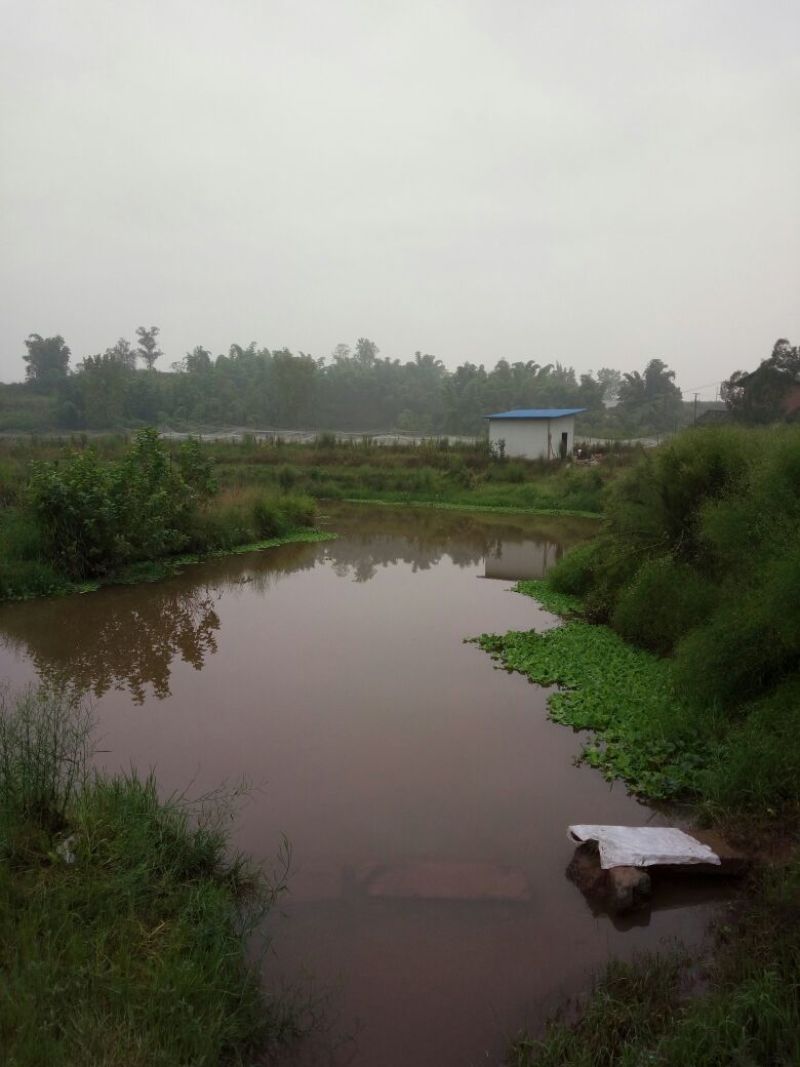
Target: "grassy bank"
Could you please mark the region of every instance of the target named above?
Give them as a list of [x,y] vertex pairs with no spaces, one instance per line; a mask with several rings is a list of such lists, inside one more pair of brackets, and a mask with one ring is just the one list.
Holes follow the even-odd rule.
[[4,1062],[24,1067],[41,1064],[142,1065],[187,1063],[205,1065],[253,1063],[257,1053],[285,1042],[297,1028],[290,1009],[265,995],[259,970],[247,961],[247,939],[281,894],[281,879],[271,881],[227,848],[225,811],[213,805],[194,812],[178,800],[161,801],[153,778],[91,776],[88,769],[91,722],[84,707],[51,691],[39,690],[0,699],[0,1042]]
[[797,716],[800,703],[800,494],[800,427],[758,431],[730,429],[685,434],[645,457],[615,480],[608,490],[606,514],[598,538],[566,555],[545,582],[520,586],[549,606],[572,615],[564,627],[549,633],[483,637],[483,645],[507,665],[542,683],[564,687],[550,700],[554,717],[579,729],[595,731],[587,758],[647,798],[687,798],[717,818],[779,816],[794,826],[800,804],[800,733]]
[[444,441],[392,446],[374,444],[367,438],[360,442],[338,442],[330,435],[321,435],[316,444],[260,444],[253,442],[210,445],[223,484],[267,487],[277,485],[299,491],[319,499],[409,504],[431,504],[521,511],[601,513],[603,490],[614,469],[630,461],[631,452],[620,450],[598,465],[503,459],[492,453],[487,442],[451,443]]
[[[494,455],[484,439],[471,442],[431,441],[398,445],[378,445],[367,436],[359,440],[341,441],[324,432],[312,443],[246,439],[242,441],[205,441],[198,445],[202,457],[213,465],[215,480],[224,488],[299,492],[316,499],[474,505],[483,508],[601,513],[603,489],[618,468],[630,464],[640,450],[618,446],[595,465],[571,463],[515,460]],[[91,446],[105,463],[120,460],[129,444],[123,435],[87,438],[78,435],[63,439],[0,439],[0,501],[16,498],[24,486],[31,461],[49,462],[62,457],[69,448],[81,450]],[[183,445],[161,442],[170,455],[177,458]]]
[[[508,669],[520,672],[539,684],[558,687],[547,702],[553,720],[590,734],[582,757],[609,778],[622,778],[633,792],[649,800],[681,800],[699,821],[716,823],[741,845],[762,849],[766,859],[745,886],[731,917],[715,926],[713,957],[697,962],[684,950],[645,955],[627,965],[613,960],[572,1015],[553,1019],[543,1035],[520,1034],[507,1054],[508,1067],[603,1067],[648,1064],[660,1067],[721,1067],[732,1064],[794,1064],[800,1062],[800,858],[795,844],[799,790],[797,723],[800,689],[794,678],[730,716],[715,708],[698,717],[696,707],[675,689],[672,662],[628,643],[608,626],[585,621],[583,601],[544,582],[521,582],[518,588],[564,618],[562,626],[546,631],[481,636],[479,643]],[[768,859],[788,848],[791,859]]]
[[[734,927],[722,928],[708,986],[697,999],[687,998],[686,969],[669,957],[650,957],[632,966],[612,964],[575,1023],[554,1022],[543,1040],[521,1037],[508,1060],[519,1067],[550,1064],[784,1064],[799,1062],[800,864],[796,849],[800,791],[800,615],[799,495],[800,429],[688,433],[642,459],[610,485],[600,536],[565,556],[545,582],[521,583],[519,588],[565,619],[552,631],[481,636],[479,643],[505,666],[541,684],[559,686],[548,702],[552,719],[588,733],[583,759],[646,799],[681,801],[697,820],[712,822],[765,857],[765,865],[745,892]],[[775,856],[794,847],[794,859],[778,862]]]
[[282,488],[235,487],[219,489],[210,458],[195,441],[170,452],[152,431],[142,431],[133,443],[110,455],[93,449],[73,450],[57,458],[31,460],[3,483],[5,498],[0,507],[0,601],[89,590],[105,584],[156,579],[191,561],[236,551],[248,551],[297,540],[321,539],[313,530],[316,506],[311,498]]
[[[513,1043],[506,1061],[509,1067],[634,1067],[731,1067],[735,1065],[793,1065],[800,1062],[800,999],[796,982],[800,971],[800,860],[783,867],[762,871],[752,883],[746,900],[717,933],[715,954],[700,976],[687,955],[679,950],[641,957],[632,963],[612,962],[586,998],[576,1019],[554,1019],[540,1038],[523,1035]],[[701,992],[696,987],[699,977],[703,978]]]

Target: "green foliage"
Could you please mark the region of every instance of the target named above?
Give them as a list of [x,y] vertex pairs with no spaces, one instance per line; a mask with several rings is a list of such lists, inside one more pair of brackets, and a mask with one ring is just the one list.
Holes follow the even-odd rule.
[[728,723],[713,760],[703,771],[699,780],[700,793],[711,815],[740,810],[764,816],[791,811],[797,807],[800,773],[800,680],[792,677],[761,698],[745,706],[736,719]]
[[315,521],[316,511],[314,503],[310,498],[295,494],[282,494],[255,489],[227,491],[199,510],[194,518],[189,538],[189,547],[192,552],[206,554],[283,537],[291,532],[312,527]]
[[550,1022],[543,1037],[538,1040],[523,1034],[514,1042],[506,1063],[511,1067],[611,1067],[622,1064],[632,1067],[644,1062],[655,1063],[660,1061],[639,1059],[642,1044],[646,1044],[669,1027],[680,1002],[681,982],[687,967],[686,955],[676,950],[660,957],[639,956],[631,963],[612,961],[595,985],[578,1021],[572,1026],[557,1018]]
[[214,454],[192,439],[171,450],[152,429],[139,430],[132,444],[99,438],[95,447],[71,451],[64,458],[33,459],[26,491],[11,490],[19,505],[0,511],[0,599],[64,592],[72,583],[89,579],[131,576],[134,566],[187,554],[206,554],[279,537],[313,525],[316,509],[307,496],[254,489],[219,495],[212,468]]
[[196,501],[192,487],[184,480],[180,466],[174,464],[154,429],[146,429],[137,433],[133,446],[112,470],[112,498],[116,516],[117,562],[159,558],[180,552],[187,545],[187,531]]
[[[534,598],[548,611],[561,616],[568,616],[582,614],[583,604],[579,596],[571,591],[553,583],[549,575],[547,580],[536,579],[520,581],[517,585],[517,591]],[[582,548],[587,546],[581,546],[568,554],[572,556]]]
[[[709,738],[701,735],[672,692],[669,665],[651,654],[632,648],[611,630],[581,621],[570,621],[545,633],[530,632],[480,636],[479,643],[508,669],[518,671],[540,685],[560,687],[547,701],[551,719],[574,729],[592,731],[594,737],[584,748],[582,759],[609,778],[623,778],[633,792],[651,799],[665,799],[698,790],[698,771],[707,764],[713,754]],[[575,609],[576,599],[547,594],[544,599],[549,609]],[[537,583],[520,583],[520,589],[539,598],[541,586]]]
[[40,528],[47,558],[53,560],[58,568],[71,578],[81,578],[107,570],[119,560],[117,511],[112,474],[91,450],[86,450],[59,464],[32,464],[26,508]]
[[178,801],[161,801],[153,777],[71,778],[74,758],[82,765],[85,720],[51,694],[44,698],[29,694],[17,710],[8,703],[1,721],[21,766],[10,777],[18,795],[17,781],[38,783],[24,794],[34,802],[6,807],[0,856],[0,967],[5,995],[0,998],[0,1043],[5,1061],[19,1065],[126,1064],[250,1064],[297,1032],[297,1019],[289,1005],[264,995],[258,961],[252,958],[252,934],[282,892],[289,852],[283,852],[275,875],[270,879],[229,850],[225,828],[230,812],[213,801],[194,811]]
[[[585,598],[588,617],[612,623],[625,637],[663,653],[675,649],[677,685],[681,695],[699,705],[730,707],[764,692],[796,669],[800,659],[800,556],[796,536],[800,525],[800,428],[766,431],[728,427],[687,433],[641,459],[609,486],[605,526],[591,553],[578,560],[576,583]],[[562,581],[557,568],[553,581]]]
[[731,415],[738,421],[751,424],[769,424],[796,417],[796,401],[798,380],[800,376],[800,346],[792,346],[786,338],[780,338],[775,343],[770,357],[764,360],[754,372],[748,373],[737,371],[722,385],[722,394]]
[[[574,548],[563,556],[548,575],[548,585],[551,590],[578,597],[584,597],[591,587],[598,549],[595,541]],[[537,596],[547,608],[548,604],[538,592]],[[562,612],[554,608],[558,614]]]
[[186,545],[186,532],[195,496],[152,429],[138,433],[133,446],[117,464],[102,463],[94,450],[86,449],[56,463],[33,463],[26,504],[28,513],[36,520],[44,542],[44,555],[73,580],[104,574],[122,564],[139,559],[156,558],[178,552]]
[[[45,390],[54,400],[46,423],[39,419],[30,429],[53,425],[94,429],[133,427],[165,421],[186,428],[213,427],[276,427],[363,432],[397,431],[422,434],[483,434],[487,413],[514,408],[573,407],[587,409],[580,431],[594,436],[621,437],[675,429],[692,418],[673,380],[675,375],[660,360],[651,360],[640,374],[628,375],[620,386],[620,373],[604,367],[596,377],[563,365],[500,359],[493,368],[466,363],[451,372],[434,355],[417,351],[411,359],[382,358],[375,342],[360,337],[353,348],[339,344],[327,360],[287,350],[232,343],[226,354],[215,355],[200,345],[172,364],[172,373],[154,369],[163,354],[158,344],[159,328],[139,326],[135,350],[124,337],[100,354],[86,354],[72,375],[66,373],[69,351],[62,338],[28,338],[28,391]],[[0,401],[0,428],[23,428],[11,409],[4,413]],[[604,395],[619,392],[621,403],[611,410],[604,407]],[[137,358],[147,367],[147,373],[136,372]]]
[[33,383],[38,387],[51,388],[57,385],[67,377],[70,354],[70,350],[66,345],[63,337],[59,335],[45,339],[38,334],[31,334],[25,341],[27,352],[22,358],[26,364],[26,376],[29,382]]
[[58,830],[63,826],[69,805],[85,782],[92,720],[85,706],[79,701],[46,688],[27,690],[12,700],[7,689],[0,689],[0,830],[8,829],[9,821],[34,822],[48,830]]
[[681,637],[694,627],[703,623],[712,612],[717,594],[712,584],[687,564],[676,562],[670,555],[643,562],[631,584],[623,589],[617,601],[610,624],[628,641],[661,654],[669,653]]
[[[667,651],[680,636],[671,661],[631,647],[609,628],[575,620],[547,633],[512,633],[480,640],[508,669],[519,670],[538,683],[563,687],[548,702],[554,720],[595,733],[582,758],[608,776],[624,778],[633,791],[653,799],[690,795],[713,815],[793,813],[800,803],[800,731],[797,724],[800,695],[796,682],[800,636],[800,546],[779,512],[774,522],[761,525],[772,551],[755,560],[756,584],[739,586],[739,573],[716,584],[697,568],[668,556],[644,559],[617,600],[613,621],[631,643]],[[615,544],[607,535],[568,554],[545,582],[520,582],[519,590],[535,597],[549,610],[571,618],[585,613],[603,586],[597,581],[626,559],[622,551],[615,565],[612,553]],[[707,514],[716,515],[715,541],[729,552],[743,530],[754,530],[742,521],[741,501],[721,497]],[[734,508],[733,536],[720,536],[729,526],[720,520],[729,502]],[[782,473],[793,469],[784,455],[779,466]],[[585,602],[569,590],[584,590],[590,584]],[[741,556],[745,566],[753,564],[752,555]]]
[[681,390],[674,384],[675,374],[659,359],[649,360],[643,374],[636,372],[623,374],[616,389],[619,410],[639,432],[673,430],[680,421],[682,410]]
[[190,438],[179,446],[176,458],[182,479],[189,487],[197,498],[203,500],[211,497],[217,492],[218,486],[214,476],[212,459],[208,452],[196,438]]
[[571,1023],[557,1017],[539,1040],[524,1033],[512,1044],[506,1061],[510,1067],[658,1067],[721,1067],[725,1065],[786,1065],[800,1063],[800,992],[796,978],[800,970],[800,861],[794,859],[790,864],[760,874],[733,922],[719,927],[715,959],[704,967],[704,987],[692,991],[686,954],[677,951],[640,957],[631,964],[612,962],[595,986],[577,1021]]

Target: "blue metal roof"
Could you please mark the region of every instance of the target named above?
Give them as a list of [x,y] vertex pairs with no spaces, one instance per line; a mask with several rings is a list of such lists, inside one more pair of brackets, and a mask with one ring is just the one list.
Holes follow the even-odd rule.
[[550,419],[576,415],[587,410],[586,408],[554,409],[518,409],[485,416],[488,419]]

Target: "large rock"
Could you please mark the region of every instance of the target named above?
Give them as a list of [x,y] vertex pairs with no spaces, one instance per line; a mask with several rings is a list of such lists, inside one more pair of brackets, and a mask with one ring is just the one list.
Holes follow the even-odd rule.
[[648,905],[652,890],[650,875],[643,869],[632,867],[620,866],[607,869],[607,890],[606,895],[609,909],[616,914],[623,914]]
[[628,866],[620,866],[606,869],[602,868],[596,842],[586,842],[577,848],[567,869],[567,876],[579,888],[595,911],[607,911],[620,915],[648,906],[651,891],[651,879],[645,870]]

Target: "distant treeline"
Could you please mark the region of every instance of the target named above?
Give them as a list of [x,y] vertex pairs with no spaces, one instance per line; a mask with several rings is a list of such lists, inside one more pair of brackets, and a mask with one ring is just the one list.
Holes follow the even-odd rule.
[[652,359],[641,372],[623,373],[610,367],[582,375],[559,363],[511,362],[501,358],[491,370],[468,362],[449,372],[437,357],[417,351],[409,361],[381,357],[376,343],[361,337],[353,347],[339,344],[328,359],[317,359],[308,354],[233,344],[226,355],[215,355],[199,345],[166,372],[155,369],[161,353],[157,327],[139,327],[137,348],[123,338],[101,354],[86,357],[70,369],[70,350],[61,336],[45,338],[33,333],[25,342],[26,383],[0,386],[0,430],[90,429],[101,430],[156,424],[184,428],[224,426],[329,429],[365,432],[394,429],[427,434],[478,434],[484,429],[485,414],[520,407],[586,407],[580,431],[599,436],[638,436],[672,431],[692,420],[695,413],[682,399],[672,371],[660,360]]

